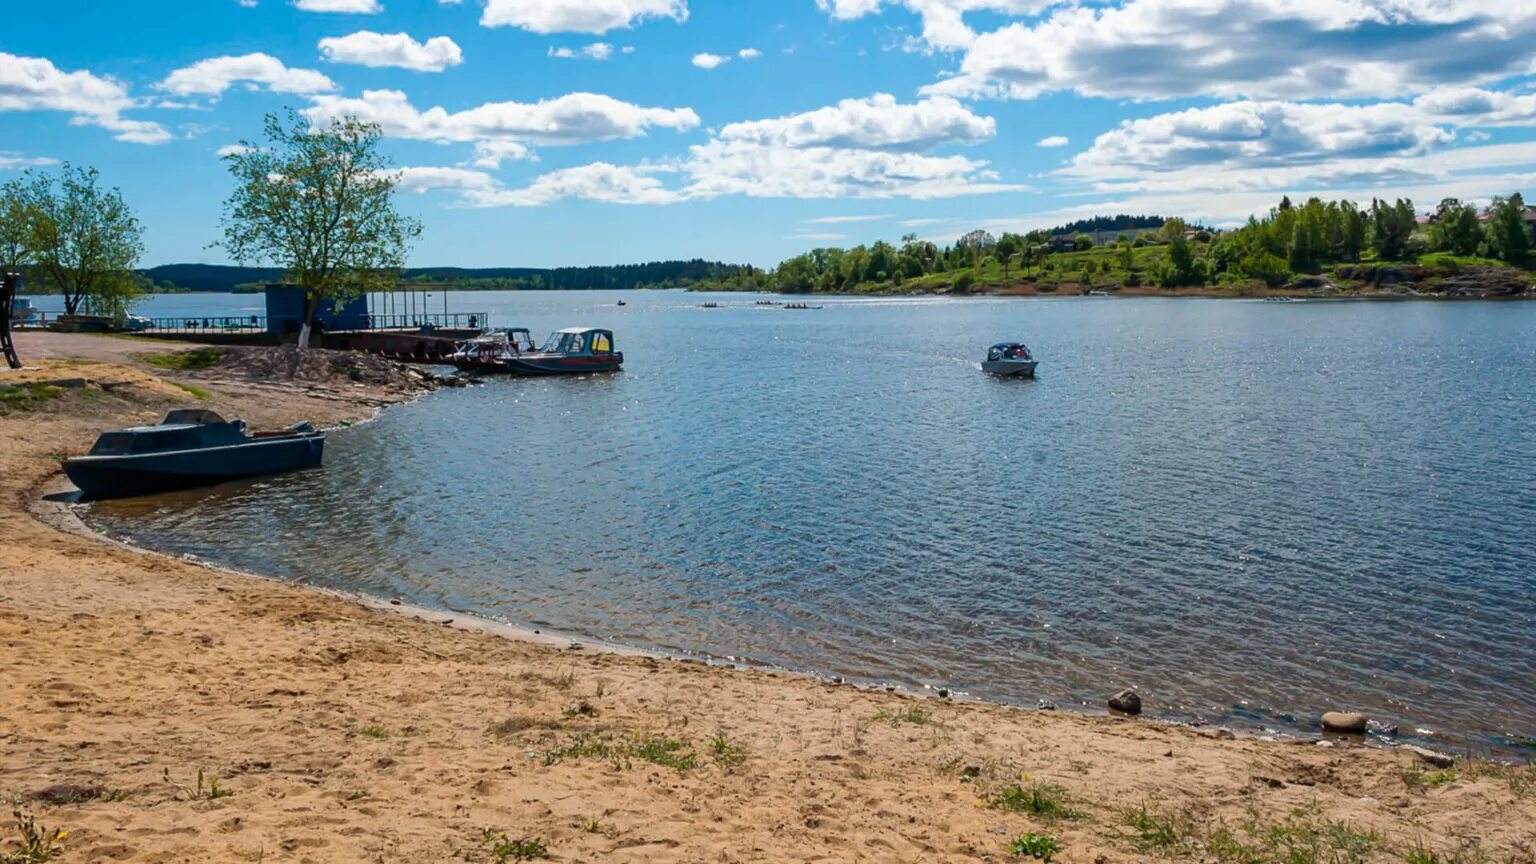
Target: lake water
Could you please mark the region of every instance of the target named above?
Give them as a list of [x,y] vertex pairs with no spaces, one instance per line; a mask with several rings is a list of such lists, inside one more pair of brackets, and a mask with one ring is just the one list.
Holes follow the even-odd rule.
[[[611,326],[627,359],[623,373],[598,378],[499,380],[389,410],[376,422],[332,435],[324,471],[93,508],[97,521],[144,544],[265,572],[630,645],[732,658],[915,688],[943,687],[1002,702],[1097,706],[1121,686],[1141,687],[1150,714],[1299,731],[1325,709],[1351,708],[1458,742],[1495,743],[1536,730],[1536,303],[1281,303],[1143,298],[824,300],[823,310],[756,309],[751,296],[647,293],[460,294],[452,306],[544,332],[566,325]],[[992,380],[978,370],[987,344],[1019,337],[1043,359],[1038,381]],[[150,303],[198,303],[201,315],[252,305],[256,298],[181,298]]]

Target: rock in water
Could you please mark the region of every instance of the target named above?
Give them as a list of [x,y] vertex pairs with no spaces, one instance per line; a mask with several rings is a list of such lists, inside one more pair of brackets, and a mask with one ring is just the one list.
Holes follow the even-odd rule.
[[1130,715],[1139,715],[1142,710],[1142,704],[1139,696],[1133,689],[1125,689],[1109,698],[1108,706],[1111,710]]
[[1364,715],[1356,712],[1340,712],[1335,711],[1323,713],[1322,717],[1323,730],[1330,732],[1352,734],[1363,734],[1366,730],[1368,721]]

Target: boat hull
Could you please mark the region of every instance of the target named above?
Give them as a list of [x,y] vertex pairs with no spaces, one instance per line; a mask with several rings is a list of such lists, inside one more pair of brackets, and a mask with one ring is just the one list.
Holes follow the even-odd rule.
[[1006,360],[999,360],[995,361],[983,361],[982,368],[987,374],[1004,377],[1034,377],[1038,361]]
[[322,462],[325,439],[322,434],[253,441],[244,444],[179,451],[111,456],[84,456],[65,460],[63,467],[67,476],[81,491],[83,500],[97,500],[130,497],[207,486],[238,479],[279,474],[319,466]]
[[614,372],[622,368],[623,354],[579,356],[525,355],[519,357],[505,357],[487,361],[474,360],[450,361],[456,367],[466,371],[526,376],[566,375]]

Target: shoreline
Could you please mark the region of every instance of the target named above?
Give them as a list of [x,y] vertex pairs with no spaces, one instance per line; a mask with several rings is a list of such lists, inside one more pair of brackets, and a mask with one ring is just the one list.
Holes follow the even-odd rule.
[[[48,454],[80,447],[103,424],[158,411],[175,391],[139,371],[95,369],[136,383],[87,400],[70,393],[38,412],[0,415],[0,485],[13,515],[0,539],[0,629],[0,667],[14,695],[0,718],[0,794],[13,795],[44,824],[70,830],[66,860],[174,861],[492,861],[484,830],[540,839],[554,861],[1006,861],[1010,838],[1034,832],[1058,837],[1066,864],[1130,864],[1148,858],[1210,858],[1225,830],[1269,856],[1271,828],[1330,853],[1335,824],[1364,850],[1353,860],[1395,862],[1416,848],[1448,855],[1471,848],[1519,861],[1533,849],[1525,825],[1536,824],[1536,772],[1462,758],[1443,770],[1412,753],[1338,741],[1275,742],[1153,721],[873,691],[787,672],[597,650],[577,650],[504,638],[479,618],[440,623],[445,615],[174,558],[36,520],[31,508],[71,511],[65,502],[41,500],[59,473]],[[212,406],[263,421],[311,410],[330,423],[372,409],[358,398],[343,407],[296,389],[289,395],[216,391]],[[1148,820],[1178,826],[1176,844],[1156,841]],[[15,834],[0,824],[0,852]],[[204,773],[224,792],[210,794]]]

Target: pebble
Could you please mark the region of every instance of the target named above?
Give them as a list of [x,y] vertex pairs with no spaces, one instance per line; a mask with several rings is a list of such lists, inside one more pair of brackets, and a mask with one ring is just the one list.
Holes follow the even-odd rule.
[[950,690],[941,688],[938,692],[939,697],[948,699],[950,695]]
[[1108,698],[1108,706],[1111,710],[1130,715],[1139,715],[1142,710],[1141,697],[1132,689],[1126,689]]
[[1413,746],[1406,748],[1423,761],[1437,768],[1448,769],[1454,767],[1455,761],[1453,757],[1422,747]]
[[1055,711],[1058,707],[1053,701],[1042,699],[1037,702],[1037,709],[1044,711]]
[[1325,731],[1350,734],[1363,734],[1366,730],[1368,721],[1364,715],[1356,712],[1343,712],[1332,711],[1322,714],[1322,724]]

